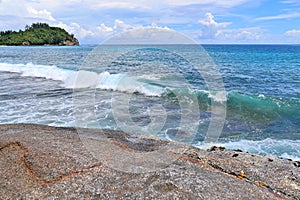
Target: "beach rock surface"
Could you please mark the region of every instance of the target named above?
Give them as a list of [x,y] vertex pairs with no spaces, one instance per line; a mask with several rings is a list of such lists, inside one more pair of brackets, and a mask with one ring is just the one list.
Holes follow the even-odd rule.
[[[82,143],[82,135],[78,135],[76,129],[68,128],[61,128],[37,125],[16,124],[14,125],[0,125],[0,199],[141,199],[300,199],[300,163],[298,162],[249,154],[245,152],[228,150],[223,148],[214,147],[206,151],[186,146],[185,151],[180,154],[176,160],[165,167],[151,172],[137,173],[127,172],[109,167],[104,163],[95,158]],[[171,143],[148,136],[138,136],[118,131],[110,131],[106,130],[102,132],[106,138],[105,143],[110,142],[128,152],[141,152],[145,153],[152,152]],[[88,140],[101,142],[101,138],[90,137],[93,130],[81,129],[87,136]],[[106,151],[113,157],[115,152]]]

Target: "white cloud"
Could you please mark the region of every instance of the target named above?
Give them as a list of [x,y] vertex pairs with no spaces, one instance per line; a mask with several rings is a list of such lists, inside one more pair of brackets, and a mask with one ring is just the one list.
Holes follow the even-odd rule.
[[[68,25],[64,23],[61,22],[57,24],[52,24],[55,26],[60,27],[75,35],[81,42],[81,40],[85,40],[88,38],[99,42],[102,40],[107,39],[113,36],[118,37],[117,34],[122,33],[129,31],[131,31],[129,36],[128,34],[127,37],[132,39],[131,42],[135,41],[134,40],[133,38],[138,39],[142,37],[143,38],[148,38],[149,41],[154,38],[154,35],[159,32],[162,32],[162,34],[167,31],[171,31],[172,30],[166,27],[161,27],[153,25],[149,26],[135,25],[128,24],[121,20],[118,19],[117,18],[112,26],[105,25],[107,24],[102,23],[98,26],[90,28],[91,29],[86,29],[82,27],[77,23],[72,23]],[[155,27],[156,31],[154,32],[152,31]],[[149,34],[147,35],[144,34]]]
[[94,37],[98,38],[99,39],[105,39],[113,35],[114,33],[115,32],[113,27],[106,26],[103,22],[101,25],[100,23],[100,25],[96,27],[94,31],[95,35]]
[[77,37],[81,39],[88,37],[92,37],[96,35],[95,34],[93,31],[82,28],[79,24],[75,23],[71,23],[70,25],[65,24],[61,22],[60,23],[53,25],[64,29],[70,33],[72,33]]
[[138,26],[136,26],[127,24],[122,21],[118,19],[116,19],[114,23],[114,24],[113,28],[115,32],[122,32],[127,31],[136,27]]
[[71,23],[68,25],[64,23],[61,22],[57,24],[54,24],[54,26],[60,27],[66,30],[71,33],[72,33],[81,40],[82,40],[88,37],[96,39],[104,39],[109,37],[113,35],[114,34],[130,30],[136,27],[138,26],[136,26],[127,24],[124,22],[118,19],[116,19],[113,26],[112,27],[105,25],[107,24],[102,23],[98,26],[94,27],[90,27],[89,29],[81,27],[78,23]]
[[120,34],[118,34],[106,41],[106,44],[196,44],[192,40],[185,36],[167,27],[149,26],[139,26],[127,32],[124,32]]
[[[169,28],[165,27],[161,27],[157,26],[154,22],[152,25],[145,26],[138,24],[128,24],[123,21],[119,19],[116,19],[112,27],[110,27],[104,24],[105,23],[99,24],[101,25],[95,28],[99,31],[98,34],[100,33],[102,35],[106,33],[109,33],[105,35],[107,36],[109,34],[111,35],[125,32],[130,31],[134,29],[141,29],[142,31],[142,28],[157,28],[157,30],[170,30]],[[132,33],[134,33],[133,31]]]
[[145,5],[147,4],[141,4],[141,2],[137,1],[138,2],[130,1],[126,2],[122,1],[106,1],[108,2],[102,1],[97,1],[89,0],[90,4],[91,2],[93,6],[93,9],[97,8],[98,9],[106,9],[117,8],[134,9],[149,9],[151,8]]
[[107,38],[112,35],[115,34],[123,32],[128,31],[141,26],[142,25],[132,25],[128,24],[121,20],[117,19],[116,18],[112,27],[105,25],[107,24],[102,23],[98,26],[96,27],[94,31],[95,35],[99,38]]
[[257,42],[265,38],[264,30],[263,30],[259,27],[249,27],[245,28],[229,29],[228,26],[233,23],[229,22],[217,22],[214,17],[214,15],[210,13],[206,13],[204,18],[203,18],[198,21],[203,27],[201,30],[198,30],[198,35],[194,30],[190,31],[190,34],[189,33],[189,31],[184,31],[187,35],[190,35],[194,37],[193,35],[197,35],[199,36],[194,39],[200,39],[200,42],[215,43],[242,43]]
[[42,7],[44,8],[38,8],[41,6],[36,6],[36,2],[35,1],[21,0],[3,0],[0,4],[0,16],[2,15],[3,16],[7,15],[13,17],[17,17],[21,19],[19,20],[24,20],[25,18],[29,18],[45,20],[50,21],[55,21],[55,19],[52,15],[51,11],[49,11],[47,6]]
[[176,6],[203,5],[212,5],[216,7],[223,8],[229,8],[237,6],[251,1],[252,0],[200,0],[202,1],[196,0],[183,0],[185,1],[179,0],[154,0],[150,1],[142,0],[100,0],[102,1],[96,0],[83,0],[81,3],[85,5],[89,5],[93,9],[108,9],[115,8],[136,9],[144,9],[148,10],[153,9],[159,10],[161,9],[168,8]]
[[237,41],[241,42],[246,41],[244,42],[253,41],[257,41],[264,38],[264,34],[262,29],[258,27],[252,27],[250,28],[231,29],[222,30],[217,33],[217,38],[221,39],[222,40],[233,41]]
[[206,13],[204,18],[199,20],[199,23],[204,26],[204,27],[201,32],[201,38],[215,38],[221,30],[225,28],[232,23],[228,22],[219,23],[214,20],[214,18],[213,14],[209,13]]
[[248,0],[212,0],[200,0],[202,1],[196,0],[165,0],[165,2],[166,2],[170,5],[180,6],[193,5],[197,4],[204,5],[210,4],[214,5],[218,7],[228,8],[243,4],[249,1],[251,0]]
[[82,38],[88,37],[92,37],[96,34],[93,31],[82,28],[79,24],[75,23],[71,23],[71,25],[70,25],[74,30],[74,31],[78,36]]
[[214,15],[213,17],[212,13],[207,13],[206,12],[205,17],[206,18],[199,20],[199,23],[207,27],[220,28],[224,28],[231,24],[231,23],[228,22],[218,23],[214,20]]
[[285,19],[298,18],[300,17],[300,13],[298,12],[296,13],[282,14],[273,16],[269,16],[257,18],[254,20],[261,21],[272,20]]
[[112,33],[113,32],[113,28],[111,27],[106,26],[103,22],[102,24],[101,24],[97,27],[97,31],[98,30],[101,32],[108,33]]
[[283,35],[290,37],[300,37],[300,30],[290,30],[284,33],[286,34]]
[[281,3],[286,4],[299,5],[300,5],[300,4],[299,0],[285,0],[281,1]]
[[44,19],[47,20],[52,21],[56,21],[52,16],[51,12],[50,12],[45,9],[41,10],[37,10],[30,6],[26,8],[28,9],[27,10],[30,16],[34,18]]

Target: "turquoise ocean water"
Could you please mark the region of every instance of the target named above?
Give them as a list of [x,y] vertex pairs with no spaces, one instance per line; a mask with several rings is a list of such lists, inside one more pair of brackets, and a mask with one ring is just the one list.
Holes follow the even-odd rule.
[[[212,101],[226,101],[227,107],[226,119],[219,139],[217,143],[228,148],[240,149],[254,153],[300,160],[300,46],[294,45],[203,45],[204,48],[217,65],[225,86],[227,99],[219,99],[217,95],[213,95],[208,91],[204,80],[188,61],[178,56],[165,51],[163,46],[146,46],[130,51],[131,46],[104,46],[99,49],[102,56],[100,60],[85,62],[89,55],[96,46],[62,47],[0,47],[0,123],[4,124],[13,123],[31,123],[70,127],[75,126],[75,120],[73,104],[73,89],[77,71],[81,69],[84,62],[86,72],[99,75],[100,79],[96,86],[94,111],[96,115],[96,121],[88,123],[87,127],[95,128],[120,129],[112,112],[112,96],[116,97],[121,94],[130,94],[130,105],[129,112],[132,119],[138,126],[144,126],[150,123],[149,108],[157,104],[163,105],[167,115],[165,125],[155,136],[172,139],[172,133],[179,128],[181,118],[180,107],[175,93],[187,98],[191,93],[197,97],[199,108],[198,130],[192,144],[201,147],[208,127],[211,115],[210,106]],[[129,77],[120,87],[116,86],[129,70],[135,77]],[[171,48],[192,51],[194,46],[173,45]],[[108,64],[104,59],[112,56],[116,52],[125,52]],[[190,86],[182,88],[181,80],[176,78],[176,74],[181,74]],[[142,83],[141,87],[136,87],[136,82]]]

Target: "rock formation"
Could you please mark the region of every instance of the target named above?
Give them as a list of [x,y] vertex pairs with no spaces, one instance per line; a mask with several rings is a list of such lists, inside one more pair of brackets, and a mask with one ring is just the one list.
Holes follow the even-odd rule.
[[[186,146],[186,151],[182,152],[175,161],[163,168],[159,168],[155,171],[142,173],[132,173],[116,170],[109,167],[99,160],[94,158],[87,150],[82,142],[83,137],[92,142],[103,142],[117,145],[126,152],[150,152],[166,145],[173,143],[146,136],[138,136],[118,131],[103,130],[102,132],[106,139],[91,137],[93,130],[81,129],[84,135],[79,137],[75,128],[60,128],[36,125],[18,124],[20,125],[0,125],[0,199],[146,199],[267,199],[300,199],[300,163],[298,162],[249,154],[245,152],[228,150],[224,148],[214,147],[207,151]],[[107,157],[113,159],[116,153],[107,149]],[[169,152],[171,157],[176,152]]]

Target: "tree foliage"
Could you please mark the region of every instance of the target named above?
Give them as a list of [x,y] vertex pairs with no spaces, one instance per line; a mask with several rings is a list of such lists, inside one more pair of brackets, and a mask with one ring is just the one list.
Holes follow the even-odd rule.
[[25,43],[25,44],[36,45],[58,45],[67,40],[71,40],[75,37],[74,36],[73,34],[69,34],[68,32],[61,28],[55,27],[50,27],[48,24],[44,23],[34,23],[30,26],[26,25],[25,30],[26,31],[19,30],[18,32],[10,30],[4,31],[0,31],[0,45],[21,45]]

